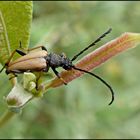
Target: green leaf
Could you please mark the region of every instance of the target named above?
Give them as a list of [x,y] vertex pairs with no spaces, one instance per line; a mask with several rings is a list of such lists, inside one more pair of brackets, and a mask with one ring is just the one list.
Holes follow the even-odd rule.
[[8,38],[7,33],[6,27],[5,24],[1,11],[0,12],[0,61],[3,65],[9,57],[10,55],[10,47]]
[[[8,57],[12,51],[19,47],[20,42],[21,40],[22,46],[23,48],[27,48],[29,45],[30,33],[32,18],[32,9],[33,5],[31,1],[11,1],[5,2],[7,1],[1,1],[0,4],[0,10],[2,14],[0,18],[0,61],[2,64],[7,61]],[[10,44],[10,48],[9,46],[8,44]],[[11,47],[11,51],[10,53],[10,49]]]
[[12,89],[8,95],[7,94],[6,101],[7,103],[9,108],[13,110],[14,111],[15,109],[15,111],[19,110],[26,104],[34,97],[33,94],[30,93],[24,89],[21,85],[17,83]]

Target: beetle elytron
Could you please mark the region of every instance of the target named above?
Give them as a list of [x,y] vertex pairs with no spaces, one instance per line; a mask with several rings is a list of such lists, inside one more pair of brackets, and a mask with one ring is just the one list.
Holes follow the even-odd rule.
[[[32,51],[27,54],[18,49],[13,52],[8,61],[1,70],[0,72],[2,72],[5,67],[6,69],[6,74],[13,73],[14,75],[19,74],[25,72],[40,72],[40,71],[44,72],[48,72],[49,68],[51,68],[57,77],[61,80],[62,80],[65,85],[67,84],[64,80],[59,74],[59,73],[56,69],[56,68],[61,67],[66,70],[70,70],[73,69],[87,73],[97,78],[98,79],[108,87],[111,92],[112,98],[111,102],[108,104],[111,105],[114,100],[114,94],[113,90],[109,84],[101,78],[93,73],[90,72],[79,68],[75,66],[72,62],[77,59],[78,55],[79,56],[91,47],[95,45],[98,42],[104,37],[111,32],[112,29],[111,28],[99,37],[92,43],[87,47],[81,51],[70,60],[70,59],[66,57],[63,53],[61,55],[53,53],[48,53],[46,48],[43,46],[35,47],[37,48],[41,47],[42,49],[42,50],[34,52],[32,52]],[[11,60],[15,52],[16,52],[22,56],[16,60],[12,62]],[[20,44],[21,46],[21,41]],[[33,49],[35,49],[34,47]]]

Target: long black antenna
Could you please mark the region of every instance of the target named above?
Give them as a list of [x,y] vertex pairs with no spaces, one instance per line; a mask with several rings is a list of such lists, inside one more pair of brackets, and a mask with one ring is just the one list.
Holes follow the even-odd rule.
[[91,47],[95,45],[96,45],[97,41],[98,42],[104,37],[111,32],[112,29],[110,27],[108,30],[99,37],[92,43],[87,47],[80,52],[71,59],[71,61],[75,61],[73,60],[77,59],[78,55],[79,57],[80,55]]
[[104,84],[108,87],[111,92],[112,97],[111,102],[107,105],[111,105],[113,103],[114,99],[114,92],[111,86],[105,81],[100,77],[95,74],[85,70],[78,68],[74,66],[72,68],[76,70],[84,72],[89,74],[97,78],[98,79]]

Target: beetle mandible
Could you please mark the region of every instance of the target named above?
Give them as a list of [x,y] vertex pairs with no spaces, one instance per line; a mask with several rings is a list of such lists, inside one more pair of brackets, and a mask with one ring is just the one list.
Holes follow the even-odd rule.
[[[12,54],[7,62],[1,70],[0,72],[2,72],[5,67],[6,69],[6,74],[13,73],[14,75],[26,72],[48,72],[49,68],[51,68],[57,77],[61,80],[62,80],[65,85],[67,84],[63,78],[62,79],[59,73],[56,69],[56,68],[61,67],[66,70],[70,70],[73,69],[87,73],[97,78],[98,79],[109,88],[110,91],[112,96],[111,102],[108,104],[110,105],[113,103],[114,99],[114,92],[111,86],[104,80],[100,77],[95,74],[85,70],[79,68],[75,66],[72,62],[78,58],[78,56],[79,56],[91,47],[95,45],[98,42],[104,37],[111,32],[112,29],[110,27],[107,31],[100,36],[92,43],[77,54],[70,60],[68,57],[66,57],[64,53],[60,54],[50,53],[48,53],[47,49],[43,46],[39,46],[35,48],[29,49],[32,50],[37,48],[41,48],[42,50],[34,52],[30,51],[32,52],[27,53],[27,54],[20,50],[16,49]],[[11,61],[12,58],[15,52],[16,52],[22,56],[14,61]],[[20,41],[20,45],[21,47],[21,43]]]

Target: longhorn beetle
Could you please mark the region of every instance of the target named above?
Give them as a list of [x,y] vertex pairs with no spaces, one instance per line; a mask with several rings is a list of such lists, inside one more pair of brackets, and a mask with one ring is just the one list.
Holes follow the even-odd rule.
[[[67,84],[56,69],[56,68],[61,67],[66,70],[70,70],[73,69],[87,73],[97,78],[98,79],[109,88],[110,91],[112,96],[111,102],[108,104],[111,105],[114,100],[114,92],[111,86],[105,81],[100,77],[95,74],[85,70],[79,68],[75,66],[72,62],[78,58],[78,56],[79,56],[91,47],[95,45],[98,42],[104,37],[111,32],[112,29],[110,28],[104,33],[100,36],[92,43],[77,54],[71,59],[71,60],[64,55],[64,53],[60,54],[50,53],[48,53],[46,48],[43,46],[39,46],[35,48],[30,49],[28,54],[27,54],[20,50],[16,49],[12,54],[7,62],[1,70],[0,72],[2,72],[5,67],[6,69],[6,74],[13,73],[16,77],[16,74],[19,74],[25,72],[48,72],[49,68],[51,68],[57,77],[61,80],[62,80],[65,85]],[[21,55],[21,57],[12,62],[11,60],[15,52],[16,52]],[[34,52],[30,51],[37,48],[42,48],[42,50]],[[21,43],[20,41],[20,45],[21,47]]]

